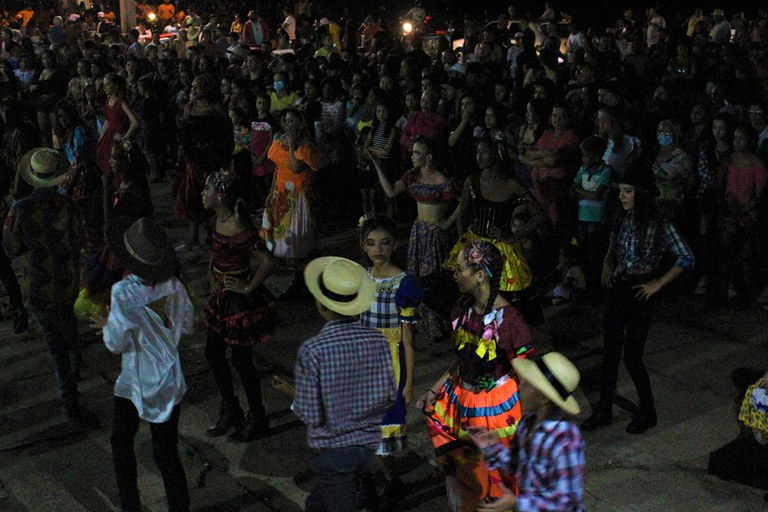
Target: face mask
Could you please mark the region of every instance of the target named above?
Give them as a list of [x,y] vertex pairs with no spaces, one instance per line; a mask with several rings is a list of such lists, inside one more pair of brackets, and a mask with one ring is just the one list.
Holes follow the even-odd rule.
[[657,136],[658,143],[662,146],[668,146],[672,144],[673,140],[672,141],[672,137],[670,134],[662,133],[658,133]]
[[283,81],[274,81],[273,83],[273,87],[275,91],[281,91],[285,89],[285,85]]

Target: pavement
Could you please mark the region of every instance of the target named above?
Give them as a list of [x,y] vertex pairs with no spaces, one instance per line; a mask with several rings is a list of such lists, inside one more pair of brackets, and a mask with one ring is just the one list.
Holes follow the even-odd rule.
[[[659,425],[642,436],[631,436],[624,431],[635,396],[629,377],[622,368],[613,425],[584,435],[587,445],[585,504],[589,511],[755,511],[768,509],[763,490],[721,480],[706,473],[709,454],[744,434],[736,419],[738,396],[730,375],[735,368],[748,367],[763,371],[768,337],[765,327],[768,314],[755,305],[744,312],[694,296],[682,286],[665,291],[658,305],[646,349],[646,359],[657,400]],[[81,332],[84,361],[80,391],[84,419],[78,423],[65,420],[39,329],[34,324],[27,334],[13,336],[6,298],[0,297],[0,470],[0,512],[102,512],[119,510],[109,442],[112,415],[112,387],[119,371],[119,357],[109,353],[98,338],[83,326]],[[220,402],[204,356],[205,330],[198,323],[196,333],[183,340],[181,355],[189,391],[183,403],[180,425],[180,451],[189,482],[193,511],[299,511],[312,485],[303,426],[290,411],[290,399],[269,385],[271,374],[291,374],[298,345],[318,331],[322,323],[309,297],[300,293],[278,301],[283,324],[273,341],[257,348],[255,358],[263,377],[264,395],[272,426],[271,436],[244,445],[207,437],[204,432],[214,419]],[[588,399],[596,400],[601,348],[600,306],[566,305],[546,309],[547,324],[532,329],[539,352],[557,349],[572,358],[583,374],[577,397],[583,409],[581,420],[589,414]],[[447,511],[442,477],[432,462],[431,447],[421,415],[413,409],[409,417],[409,452],[398,460],[406,483],[401,510]],[[162,481],[153,462],[148,427],[141,427],[136,442],[143,511],[166,511]],[[451,362],[447,344],[436,347],[416,338],[416,390],[430,386]],[[205,270],[209,255],[205,249],[180,252],[185,265],[184,276],[199,312],[207,297]],[[173,218],[168,186],[152,185],[157,215],[178,245],[186,234],[185,224]],[[322,254],[358,255],[354,230],[326,229],[320,247]],[[288,269],[280,269],[268,284],[283,291],[293,277]]]

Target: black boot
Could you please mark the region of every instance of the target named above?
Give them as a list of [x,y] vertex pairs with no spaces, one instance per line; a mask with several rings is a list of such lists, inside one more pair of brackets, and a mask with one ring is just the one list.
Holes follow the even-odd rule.
[[206,432],[207,435],[213,437],[219,437],[224,435],[228,432],[230,428],[234,427],[237,429],[241,429],[244,422],[244,416],[242,410],[237,402],[230,403],[226,402],[223,402],[220,410],[219,417],[215,424],[209,427]]
[[235,442],[249,442],[253,440],[263,438],[269,436],[269,420],[267,416],[263,415],[257,415],[250,411],[246,417],[244,424],[229,436],[228,440]]
[[13,330],[14,334],[20,334],[26,332],[28,329],[28,312],[24,309],[18,309],[13,311]]
[[627,426],[625,431],[631,434],[642,434],[651,428],[655,427],[657,424],[657,415],[655,409],[651,409],[646,411],[638,411],[634,416],[632,421]]
[[612,412],[611,407],[607,408],[599,406],[592,412],[594,413],[581,424],[581,430],[587,432],[596,430],[600,427],[607,426],[612,423]]

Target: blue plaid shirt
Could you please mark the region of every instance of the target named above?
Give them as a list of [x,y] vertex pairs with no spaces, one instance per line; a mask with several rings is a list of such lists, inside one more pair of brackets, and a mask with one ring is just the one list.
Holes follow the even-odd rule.
[[665,250],[669,250],[676,258],[675,266],[689,270],[693,268],[695,261],[693,254],[690,248],[680,236],[676,228],[666,220],[660,219],[649,224],[642,247],[642,253],[638,253],[638,235],[630,223],[630,213],[626,213],[617,234],[612,234],[612,239],[615,249],[615,261],[614,276],[618,276],[628,273],[646,273],[656,270]]
[[535,427],[535,414],[527,413],[520,420],[514,437],[508,450],[500,442],[483,449],[483,456],[489,468],[501,471],[502,475],[517,475],[520,488],[516,510],[522,512],[558,511],[584,512],[583,499],[585,455],[585,446],[579,429],[571,420],[553,418],[545,420]]
[[380,426],[383,415],[395,399],[396,388],[388,341],[379,331],[361,324],[355,319],[328,321],[317,336],[304,342],[299,350],[295,367],[296,391],[293,410],[306,426],[309,448],[338,448],[354,446],[364,446],[376,450],[381,440]]

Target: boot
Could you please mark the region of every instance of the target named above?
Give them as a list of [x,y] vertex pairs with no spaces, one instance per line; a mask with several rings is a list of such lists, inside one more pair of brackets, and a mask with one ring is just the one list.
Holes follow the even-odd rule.
[[28,314],[26,310],[22,309],[18,309],[13,311],[13,330],[14,334],[20,334],[26,332],[28,329]]
[[592,415],[581,424],[581,430],[587,432],[596,430],[600,427],[607,426],[612,423],[612,409],[598,406],[594,410]]
[[263,438],[269,436],[269,419],[264,415],[256,415],[250,410],[242,426],[236,429],[229,437],[228,440],[235,442],[249,442],[253,440]]
[[657,424],[657,415],[655,409],[652,409],[644,412],[642,410],[637,412],[632,421],[626,426],[626,432],[633,434],[642,434],[651,428],[655,427]]
[[213,437],[219,437],[225,435],[233,426],[237,429],[242,428],[244,417],[242,410],[237,402],[230,403],[226,402],[223,402],[220,409],[219,417],[215,424],[209,427],[206,432],[207,435]]

